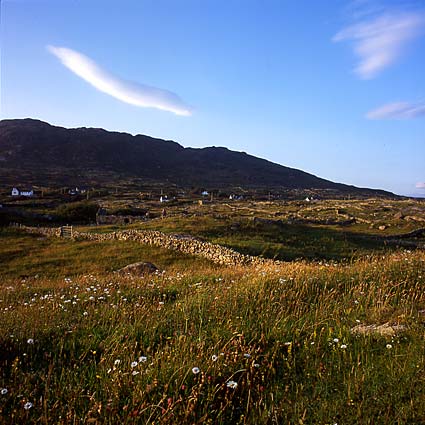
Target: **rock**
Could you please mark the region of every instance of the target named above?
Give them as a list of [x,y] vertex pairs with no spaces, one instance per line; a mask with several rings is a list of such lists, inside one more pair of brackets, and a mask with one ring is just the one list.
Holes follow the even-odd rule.
[[380,231],[381,229],[381,231],[386,229],[388,227],[384,225],[380,225],[378,228]]
[[352,328],[351,331],[352,334],[363,335],[370,335],[374,334],[384,336],[393,336],[401,332],[406,330],[406,325],[391,325],[388,323],[380,325],[358,325]]
[[138,262],[126,266],[118,270],[117,272],[123,274],[128,274],[136,276],[155,273],[158,269],[155,265],[149,262]]

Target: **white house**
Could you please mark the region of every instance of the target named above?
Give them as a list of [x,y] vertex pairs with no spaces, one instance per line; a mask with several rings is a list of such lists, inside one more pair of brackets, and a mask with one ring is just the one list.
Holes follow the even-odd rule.
[[32,197],[34,194],[33,189],[25,189],[21,190],[15,187],[12,190],[11,195],[14,196],[19,196]]

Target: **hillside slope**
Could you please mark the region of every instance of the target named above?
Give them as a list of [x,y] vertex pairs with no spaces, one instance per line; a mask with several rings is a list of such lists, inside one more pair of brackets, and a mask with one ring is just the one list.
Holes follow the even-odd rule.
[[32,119],[0,120],[0,178],[5,182],[12,184],[47,184],[52,185],[75,184],[102,184],[107,180],[111,182],[124,179],[139,178],[153,182],[172,183],[183,186],[199,186],[212,187],[241,186],[249,188],[316,189],[326,189],[368,195],[392,195],[387,192],[364,189],[332,182],[302,171],[284,166],[240,152],[235,152],[223,147],[210,147],[199,149],[183,147],[177,143],[142,135],[133,136],[126,133],[110,132],[102,129],[88,128],[67,129]]

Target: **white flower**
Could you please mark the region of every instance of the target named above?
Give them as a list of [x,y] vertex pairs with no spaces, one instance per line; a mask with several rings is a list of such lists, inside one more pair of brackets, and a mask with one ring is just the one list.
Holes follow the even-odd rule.
[[8,392],[7,388],[2,388],[0,392],[1,394],[2,395],[8,394],[6,393]]
[[388,349],[392,349],[392,345],[391,344],[387,344],[386,347]]
[[34,340],[31,338],[30,337],[27,341],[28,344],[34,344]]
[[193,374],[198,374],[200,371],[201,370],[197,367],[193,367],[192,370]]
[[24,404],[24,409],[27,410],[31,409],[33,406],[34,405],[30,402],[28,402]]
[[120,364],[121,362],[121,360],[120,359],[116,359],[114,362],[115,367],[116,366]]
[[249,353],[245,353],[244,356],[244,357],[248,359],[252,357],[251,356]]
[[143,363],[147,361],[147,357],[145,356],[140,356],[139,358],[139,362]]
[[137,366],[138,364],[138,362],[137,361],[133,361],[132,363],[131,361],[131,367],[133,368]]
[[83,311],[83,316],[88,316],[88,312],[86,310],[84,313]]
[[260,366],[260,364],[256,363],[255,363],[252,365],[256,368],[259,368]]
[[237,385],[238,385],[237,382],[236,382],[232,380],[231,380],[227,382],[227,387],[232,389],[236,389]]
[[140,373],[137,371],[133,371],[132,374],[134,376],[138,375]]
[[338,343],[339,341],[339,339],[338,338],[334,338],[333,341],[334,343]]
[[345,344],[343,344],[339,347],[342,349],[346,349],[347,347],[347,345]]
[[218,356],[214,354],[215,355],[212,355],[211,359],[213,360],[211,361],[215,361],[214,362],[218,360]]

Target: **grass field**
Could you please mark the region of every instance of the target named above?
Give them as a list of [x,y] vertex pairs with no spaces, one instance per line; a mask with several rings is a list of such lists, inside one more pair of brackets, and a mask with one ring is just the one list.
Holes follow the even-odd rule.
[[[373,239],[356,239],[362,228],[350,229],[354,239],[341,237],[341,229],[312,226],[289,228],[277,236],[275,230],[245,222],[243,215],[221,220],[206,214],[198,220],[171,217],[139,225],[171,232],[195,233],[207,239],[256,252],[275,238],[288,257],[301,257],[295,261],[260,267],[219,267],[197,257],[129,242],[76,242],[38,237],[10,229],[1,230],[0,269],[0,423],[122,424],[425,424],[425,251],[369,244]],[[143,277],[119,276],[112,271],[129,263],[142,260],[152,262],[166,271]],[[282,240],[294,231],[293,248],[282,246]],[[385,325],[380,332],[361,325]],[[237,222],[241,223],[231,234],[227,230]]]

